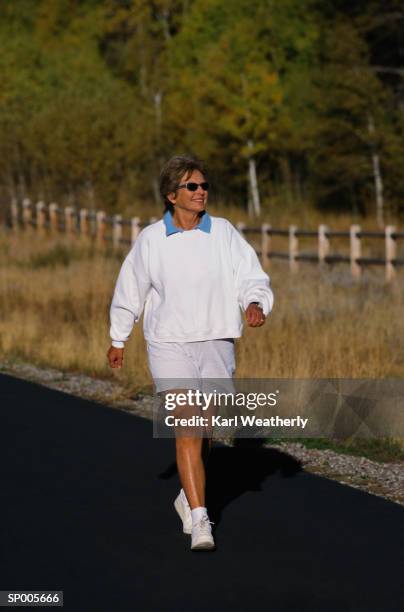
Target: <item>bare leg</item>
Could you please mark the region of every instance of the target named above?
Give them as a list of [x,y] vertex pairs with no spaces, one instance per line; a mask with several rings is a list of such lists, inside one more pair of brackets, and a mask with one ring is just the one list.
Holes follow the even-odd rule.
[[176,456],[179,475],[183,489],[190,505],[191,509],[198,507],[205,507],[205,497],[206,475],[205,469],[211,445],[211,441],[205,438],[189,437],[178,437],[176,440]]
[[[191,509],[198,507],[205,507],[206,466],[211,447],[211,440],[201,436],[204,433],[203,428],[199,428],[199,436],[195,435],[195,428],[189,428],[180,426],[176,428],[176,458],[179,477],[187,499]],[[174,416],[179,417],[189,416],[195,413],[195,409],[187,406],[176,406]],[[181,390],[176,391],[178,394]]]

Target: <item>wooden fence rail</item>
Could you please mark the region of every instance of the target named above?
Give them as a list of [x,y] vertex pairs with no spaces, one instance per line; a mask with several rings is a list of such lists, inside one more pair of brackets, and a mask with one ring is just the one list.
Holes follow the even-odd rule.
[[[382,231],[363,231],[358,224],[351,225],[348,231],[335,231],[321,223],[317,230],[303,230],[292,224],[286,229],[274,228],[266,222],[259,227],[249,227],[241,222],[236,224],[238,231],[246,238],[250,236],[260,241],[260,248],[254,247],[264,266],[274,259],[288,260],[291,273],[298,271],[300,262],[313,262],[321,265],[339,263],[349,263],[352,277],[359,278],[365,266],[372,265],[385,266],[385,278],[389,282],[395,279],[398,267],[404,265],[404,258],[398,258],[397,241],[404,238],[404,232],[398,232],[395,226],[389,225]],[[78,211],[72,207],[61,208],[54,202],[47,206],[41,201],[33,205],[29,199],[24,199],[21,205],[14,201],[10,207],[10,226],[15,229],[32,227],[41,232],[64,232],[73,236],[78,235],[84,238],[93,238],[100,246],[112,243],[113,248],[117,249],[122,245],[133,245],[142,229],[148,225],[157,221],[156,217],[149,218],[149,222],[141,221],[139,217],[124,220],[120,214],[109,216],[103,211],[94,211],[83,208]],[[384,240],[384,257],[362,256],[362,239]],[[331,253],[331,241],[336,238],[344,238],[349,240],[349,254]],[[300,251],[299,238],[312,238],[316,240],[316,250],[309,252]],[[285,251],[273,250],[273,237],[287,238],[288,246]],[[125,239],[124,233],[131,235]],[[109,234],[107,227],[112,228]]]

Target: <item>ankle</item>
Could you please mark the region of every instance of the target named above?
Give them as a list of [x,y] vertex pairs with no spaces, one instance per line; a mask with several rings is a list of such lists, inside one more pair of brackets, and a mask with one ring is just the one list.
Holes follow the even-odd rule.
[[207,511],[207,507],[198,507],[191,510],[192,520],[193,525],[196,523],[205,516],[208,517]]

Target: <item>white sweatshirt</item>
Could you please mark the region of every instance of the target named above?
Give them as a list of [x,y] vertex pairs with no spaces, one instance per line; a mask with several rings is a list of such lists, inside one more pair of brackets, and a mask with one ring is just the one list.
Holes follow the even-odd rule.
[[244,311],[251,302],[259,302],[266,316],[271,310],[274,302],[268,275],[264,272],[254,250],[233,226],[230,222],[223,218],[211,217],[205,212],[204,231],[198,228],[169,234],[164,219],[152,224],[141,231],[134,245],[123,262],[116,284],[110,311],[112,345],[121,349],[129,337],[135,323],[139,320],[144,308],[144,335],[146,340],[165,342],[187,342],[226,338],[236,338],[242,335],[243,322],[240,306]]

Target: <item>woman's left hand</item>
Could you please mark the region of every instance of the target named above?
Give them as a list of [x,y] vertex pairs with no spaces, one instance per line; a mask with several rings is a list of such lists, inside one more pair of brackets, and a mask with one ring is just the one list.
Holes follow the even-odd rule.
[[249,326],[254,327],[258,327],[262,326],[265,322],[266,318],[261,307],[256,304],[249,304],[245,312],[246,319]]

